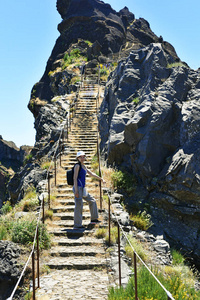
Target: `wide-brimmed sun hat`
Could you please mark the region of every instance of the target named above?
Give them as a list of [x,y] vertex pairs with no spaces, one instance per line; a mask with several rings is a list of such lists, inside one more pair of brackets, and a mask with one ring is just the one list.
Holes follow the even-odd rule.
[[82,151],[78,151],[76,157],[77,158],[81,156],[86,156],[86,154]]

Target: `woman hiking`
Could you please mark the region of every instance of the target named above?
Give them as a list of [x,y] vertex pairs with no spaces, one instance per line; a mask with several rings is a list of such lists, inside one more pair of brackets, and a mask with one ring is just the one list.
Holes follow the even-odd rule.
[[78,161],[74,168],[74,183],[73,190],[75,197],[74,221],[74,229],[81,229],[85,228],[82,224],[83,199],[87,201],[89,205],[91,217],[91,223],[97,223],[99,222],[98,217],[98,211],[96,201],[86,190],[85,186],[86,180],[86,175],[87,173],[91,176],[96,178],[104,183],[106,182],[100,177],[86,168],[85,164],[86,156],[84,152],[82,151],[78,151],[76,157]]

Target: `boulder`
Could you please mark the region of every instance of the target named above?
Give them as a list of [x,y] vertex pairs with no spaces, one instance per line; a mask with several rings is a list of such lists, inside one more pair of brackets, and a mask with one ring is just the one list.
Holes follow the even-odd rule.
[[119,217],[119,221],[121,225],[122,224],[124,226],[129,226],[130,222],[129,215],[127,212],[122,212]]
[[15,244],[9,241],[0,241],[0,300],[3,300],[8,298],[12,292],[13,288],[14,288],[21,273],[22,269],[22,268],[19,263],[20,254],[20,250],[19,247]]

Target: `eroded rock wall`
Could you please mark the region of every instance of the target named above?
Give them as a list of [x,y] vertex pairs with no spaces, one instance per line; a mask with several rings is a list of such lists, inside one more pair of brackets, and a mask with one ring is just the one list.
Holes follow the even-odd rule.
[[132,51],[127,59],[121,61],[107,82],[104,100],[102,104],[100,117],[101,147],[102,152],[109,163],[116,163],[131,170],[145,190],[140,200],[136,194],[129,201],[145,201],[149,203],[156,226],[152,229],[164,234],[170,240],[199,260],[200,254],[199,229],[200,221],[200,170],[199,163],[200,133],[199,129],[200,123],[200,70],[194,71],[185,64],[169,65],[175,60],[164,48],[161,43],[154,43],[137,50]]

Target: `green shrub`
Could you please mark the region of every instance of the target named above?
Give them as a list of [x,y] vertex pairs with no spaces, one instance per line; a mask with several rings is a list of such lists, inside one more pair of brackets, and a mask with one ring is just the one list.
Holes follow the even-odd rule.
[[[116,227],[111,227],[110,241],[111,245],[117,242],[118,240],[118,228]],[[107,234],[105,238],[105,241],[107,245],[109,242],[109,232],[107,232]]]
[[174,63],[169,64],[168,63],[167,68],[173,68],[181,66],[180,67],[182,66],[185,67],[187,66],[183,63],[181,62],[176,62]]
[[41,168],[41,169],[46,170],[48,170],[51,166],[51,161],[49,161],[42,163]]
[[91,41],[87,40],[85,40],[85,43],[90,47],[91,47],[93,43]]
[[135,102],[133,103],[138,104],[140,100],[139,96],[138,98],[137,96],[136,98],[134,98],[132,102]]
[[136,185],[136,180],[134,176],[127,172],[123,172],[120,170],[118,171],[116,171],[111,174],[111,179],[113,187],[119,189],[123,189],[130,195],[134,193]]
[[93,171],[97,174],[99,171],[99,166],[97,154],[95,154],[92,159],[91,162],[91,167]]
[[102,228],[98,228],[95,233],[95,236],[98,238],[104,238],[106,236],[107,230],[108,229]]
[[[186,285],[181,278],[181,274],[175,273],[170,275],[172,276],[167,276],[156,269],[152,269],[154,274],[164,286],[173,296],[176,300],[191,299],[199,299],[200,295],[200,291],[195,291],[195,289]],[[141,300],[154,300],[152,299],[160,300],[167,299],[167,296],[165,292],[146,268],[143,266],[138,269],[138,298]],[[134,276],[130,278],[130,279],[126,287],[116,288],[110,288],[108,298],[110,300],[118,300],[131,299],[135,299],[135,291]]]
[[5,215],[5,214],[9,213],[12,209],[12,207],[10,201],[8,201],[5,203],[4,204],[0,210],[1,213]]
[[23,200],[34,199],[37,197],[36,190],[36,188],[34,186],[30,185],[25,192],[25,194],[23,198]]
[[174,249],[173,248],[171,252],[172,258],[172,263],[174,266],[179,265],[183,265],[185,260],[185,259],[182,254],[178,251]]
[[80,54],[80,50],[77,48],[75,49],[74,49],[69,53],[65,53],[64,58],[64,62],[62,68],[62,69],[66,69],[64,68],[67,67],[72,64],[78,62],[79,60],[86,61],[86,58],[84,57]]
[[2,224],[0,224],[0,240],[6,240],[8,236],[8,233],[6,227]]
[[53,215],[53,210],[49,209],[50,210],[45,210],[45,221],[47,219],[51,219],[52,221]]
[[137,213],[139,214],[133,215],[130,216],[130,220],[132,220],[134,225],[135,226],[139,229],[144,230],[146,230],[152,226],[153,224],[151,220],[151,216],[145,211],[141,212]]
[[30,199],[25,201],[23,207],[23,211],[26,212],[32,211],[38,207],[39,205],[39,201],[36,197],[36,199]]
[[[25,245],[30,244],[32,244],[34,240],[37,221],[35,220],[21,219],[14,222],[13,221],[13,226],[11,234],[11,238],[13,242]],[[40,244],[40,248],[44,249],[48,249],[50,246],[50,237],[47,231],[45,226],[41,223],[39,226],[39,237],[41,237]]]
[[25,156],[23,164],[25,165],[29,162],[30,162],[33,156],[33,154],[27,154],[29,155]]
[[145,261],[146,261],[148,257],[147,250],[146,252],[140,242],[136,239],[130,236],[128,237],[129,241],[133,247],[133,249],[132,249],[132,248],[128,242],[128,240],[125,247],[126,255],[131,258],[132,264],[134,260],[134,252],[133,250],[134,249],[144,262]]

